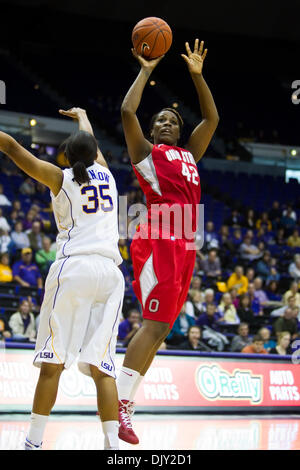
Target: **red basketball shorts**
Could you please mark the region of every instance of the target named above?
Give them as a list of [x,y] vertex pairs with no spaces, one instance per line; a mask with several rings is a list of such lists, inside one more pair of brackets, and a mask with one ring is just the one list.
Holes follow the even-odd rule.
[[186,250],[187,242],[182,239],[146,239],[134,237],[130,248],[133,265],[134,275],[133,288],[136,295],[142,306],[143,314],[143,318],[168,323],[172,327],[187,297],[195,264],[196,250]]

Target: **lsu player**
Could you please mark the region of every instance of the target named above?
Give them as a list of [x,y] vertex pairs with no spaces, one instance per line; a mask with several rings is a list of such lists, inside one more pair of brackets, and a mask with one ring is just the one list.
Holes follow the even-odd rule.
[[105,438],[104,449],[118,449],[118,398],[115,377],[115,355],[117,332],[124,292],[124,279],[118,266],[122,260],[118,248],[117,190],[114,179],[98,146],[85,111],[77,107],[60,113],[78,119],[79,131],[69,137],[65,143],[65,154],[71,167],[63,170],[51,163],[39,160],[15,141],[11,136],[0,131],[0,149],[20,168],[31,177],[44,184],[50,189],[54,213],[58,230],[56,260],[51,266],[45,285],[45,293],[40,314],[40,321],[33,364],[41,368],[33,403],[30,426],[25,443],[25,450],[37,450],[42,448],[43,435],[49,415],[55,403],[61,374],[63,370],[69,368],[79,355],[78,365],[81,372],[92,377],[96,385],[98,409]]
[[[203,52],[204,43],[196,39],[193,53],[188,43],[185,44],[187,55],[181,54],[187,65],[198,96],[202,116],[202,120],[192,132],[184,149],[177,146],[183,123],[181,116],[173,108],[165,108],[152,118],[150,130],[153,143],[145,138],[136,114],[144,88],[152,72],[162,57],[148,61],[132,50],[141,67],[139,74],[124,99],[121,108],[122,122],[128,150],[135,173],[147,200],[148,223],[141,225],[135,234],[131,246],[131,254],[134,271],[134,290],[142,306],[143,314],[143,324],[128,346],[122,368],[117,380],[119,399],[120,438],[132,444],[140,442],[133,430],[131,421],[134,405],[134,396],[159,347],[170,331],[186,298],[194,268],[196,251],[190,247],[196,228],[197,206],[200,202],[200,180],[196,164],[206,151],[219,121],[218,113],[211,93],[202,75],[203,63],[207,53],[207,48]],[[162,206],[175,206],[183,211],[164,223]],[[186,207],[189,224],[185,225],[184,212]]]

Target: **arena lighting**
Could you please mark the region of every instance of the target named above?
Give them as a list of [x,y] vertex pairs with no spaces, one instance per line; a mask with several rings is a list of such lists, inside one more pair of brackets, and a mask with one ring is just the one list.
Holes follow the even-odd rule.
[[292,149],[290,152],[291,155],[293,156],[297,156],[297,152],[298,153],[296,149]]
[[39,85],[37,84],[35,84],[34,87],[35,90],[38,90],[39,89]]
[[151,86],[155,86],[156,84],[157,83],[153,80],[151,80],[150,83]]
[[173,108],[178,108],[178,103],[176,102],[175,101],[172,105]]
[[30,122],[30,126],[32,127],[36,126],[37,122],[35,119],[31,119]]
[[38,145],[34,143],[32,143],[31,146],[32,149],[38,148]]

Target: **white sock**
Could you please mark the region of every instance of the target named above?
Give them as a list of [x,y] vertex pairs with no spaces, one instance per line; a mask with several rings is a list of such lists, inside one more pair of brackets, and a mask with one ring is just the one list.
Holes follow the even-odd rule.
[[134,370],[123,366],[120,371],[119,375],[116,382],[118,391],[119,400],[130,400],[130,398],[136,382],[140,375],[139,372],[138,372]]
[[47,415],[41,415],[33,413],[31,413],[30,423],[30,427],[28,432],[27,437],[34,445],[39,445],[42,443],[43,439],[44,432],[49,416]]
[[104,448],[105,450],[109,449],[118,450],[119,448],[119,440],[118,436],[119,428],[119,422],[117,421],[104,421],[106,422],[102,422],[102,427],[105,438],[104,443]]
[[137,391],[141,383],[144,378],[144,376],[140,375],[137,379],[135,383],[131,393],[130,396],[130,401],[134,401],[134,398]]

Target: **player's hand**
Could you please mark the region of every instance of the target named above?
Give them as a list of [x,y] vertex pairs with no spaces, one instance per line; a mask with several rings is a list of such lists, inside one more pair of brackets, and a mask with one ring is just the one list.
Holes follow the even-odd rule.
[[195,40],[194,48],[194,52],[191,51],[190,47],[188,42],[185,43],[186,51],[187,51],[187,55],[181,54],[181,55],[187,64],[189,70],[191,74],[196,74],[200,75],[202,74],[203,64],[205,58],[207,54],[207,49],[203,50],[204,45],[204,41],[201,41],[200,46],[199,48],[199,39]]
[[81,115],[86,115],[86,111],[83,109],[78,107],[74,107],[68,110],[64,110],[60,109],[59,112],[61,114],[74,119],[79,119]]
[[152,72],[154,69],[162,59],[164,56],[164,55],[155,59],[151,60],[147,60],[147,59],[138,54],[134,48],[131,48],[133,56],[138,60],[138,61],[141,66],[142,69]]

